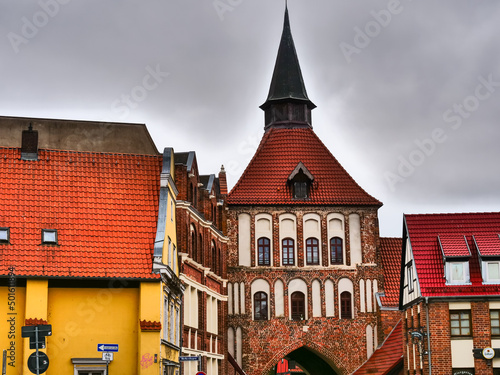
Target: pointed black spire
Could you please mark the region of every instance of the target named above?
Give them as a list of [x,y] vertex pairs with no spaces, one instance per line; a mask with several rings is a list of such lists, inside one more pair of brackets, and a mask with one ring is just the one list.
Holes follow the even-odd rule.
[[294,43],[291,32],[287,7],[286,6],[283,30],[268,97],[266,101],[260,108],[265,111],[266,122],[265,127],[266,130],[272,126],[291,127],[312,127],[311,122],[311,110],[316,107],[308,98],[303,79]]

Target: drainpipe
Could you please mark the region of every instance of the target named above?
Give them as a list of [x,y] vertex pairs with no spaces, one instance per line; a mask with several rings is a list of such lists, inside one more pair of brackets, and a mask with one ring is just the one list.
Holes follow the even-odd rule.
[[426,326],[427,334],[428,354],[429,374],[430,375],[432,375],[432,368],[431,355],[431,351],[429,325],[429,314],[428,301],[428,297],[425,298],[426,310]]

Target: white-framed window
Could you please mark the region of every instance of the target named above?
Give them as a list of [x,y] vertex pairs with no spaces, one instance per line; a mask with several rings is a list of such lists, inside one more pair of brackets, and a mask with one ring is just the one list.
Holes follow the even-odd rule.
[[170,208],[170,217],[172,223],[174,220],[174,201],[171,197]]
[[482,261],[482,269],[483,283],[491,283],[496,284],[500,283],[500,263],[499,259],[494,261]]
[[42,243],[45,244],[57,244],[57,230],[49,229],[42,229]]
[[164,308],[163,315],[164,313],[163,320],[163,338],[164,340],[168,340],[168,335],[169,329],[168,324],[169,326],[169,306],[167,297],[165,297],[164,300]]
[[1,229],[0,227],[0,243],[9,243],[10,237],[10,232],[9,228],[2,227]]
[[106,362],[98,358],[72,358],[72,362],[74,367],[73,375],[107,375],[107,369]]
[[469,261],[446,261],[445,269],[446,279],[446,284],[470,284]]
[[172,245],[171,240],[169,236],[168,239],[168,253],[167,255],[168,267],[169,265],[171,269],[172,267],[171,259]]

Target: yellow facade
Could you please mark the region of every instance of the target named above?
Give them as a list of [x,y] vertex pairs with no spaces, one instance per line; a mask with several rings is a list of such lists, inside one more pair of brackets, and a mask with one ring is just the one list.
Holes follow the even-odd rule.
[[[157,375],[178,373],[180,338],[180,307],[183,288],[178,278],[177,245],[175,218],[175,204],[177,192],[172,174],[166,179],[167,201],[163,246],[158,279],[143,281],[127,279],[94,280],[90,279],[52,279],[17,277],[15,271],[0,285],[0,315],[2,320],[0,338],[0,348],[7,350],[7,375],[30,374],[27,364],[28,358],[35,350],[29,348],[29,339],[21,337],[21,329],[26,323],[51,324],[53,335],[46,337],[46,353],[49,359],[48,375],[77,374],[81,371],[105,375],[109,374],[132,375]],[[98,349],[98,344],[116,344],[119,348],[107,368]],[[173,150],[168,149],[170,154],[170,172],[174,169]]]

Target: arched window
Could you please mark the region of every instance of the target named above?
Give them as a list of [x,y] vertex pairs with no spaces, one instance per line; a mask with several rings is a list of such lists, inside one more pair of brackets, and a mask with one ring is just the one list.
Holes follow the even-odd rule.
[[263,292],[258,292],[254,294],[254,320],[268,320],[267,294]]
[[270,265],[270,240],[267,238],[263,237],[258,239],[258,265],[261,266],[266,266]]
[[294,240],[290,238],[286,238],[282,240],[283,263],[283,265],[294,265]]
[[198,252],[198,257],[197,262],[202,263],[204,263],[204,254],[203,243],[203,239],[201,233],[199,235]]
[[305,297],[303,293],[298,291],[291,294],[291,314],[292,320],[301,320],[305,319]]
[[351,294],[351,293],[347,291],[343,291],[340,296],[341,312],[341,318],[344,319],[352,319]]
[[318,240],[315,238],[308,238],[306,241],[306,264],[309,265],[319,265],[319,249]]
[[212,258],[212,271],[215,273],[217,273],[217,250],[215,244],[216,243],[212,240],[211,244]]
[[331,264],[343,264],[342,238],[337,237],[333,237],[330,241],[330,250]]
[[194,228],[194,226],[191,226],[191,255],[193,260],[197,260],[197,246],[196,235],[196,231]]

